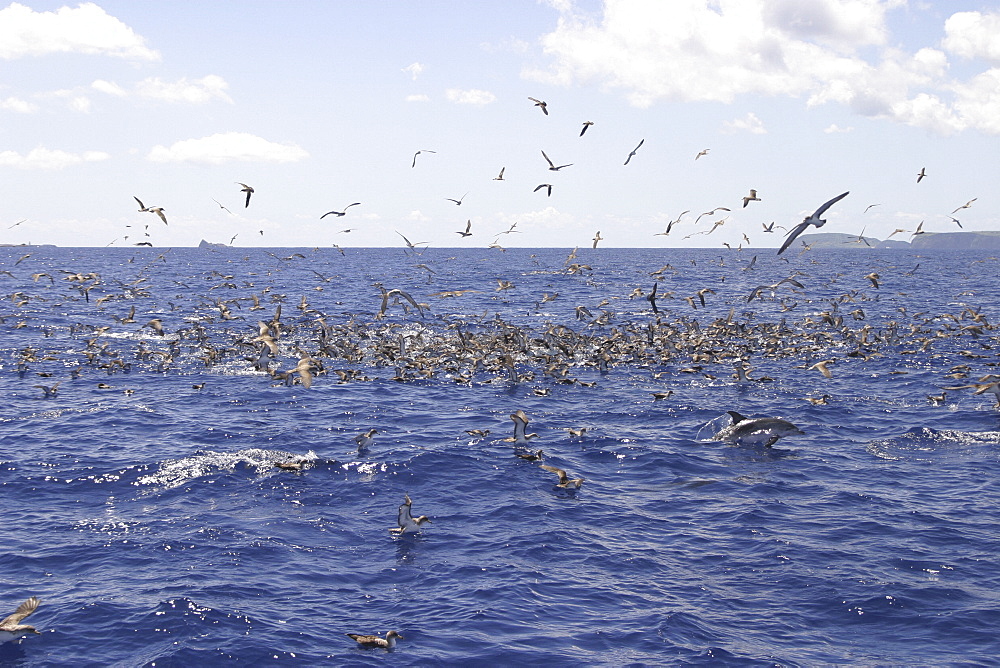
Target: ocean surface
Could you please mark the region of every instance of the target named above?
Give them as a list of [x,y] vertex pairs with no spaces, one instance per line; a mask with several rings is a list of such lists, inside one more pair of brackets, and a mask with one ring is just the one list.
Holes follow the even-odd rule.
[[[570,249],[430,249],[416,256],[399,249],[118,249],[0,248],[0,382],[5,400],[0,411],[0,617],[34,594],[43,602],[29,619],[42,633],[0,645],[3,666],[384,665],[714,665],[753,666],[998,664],[1000,636],[1000,415],[990,383],[1000,361],[1000,260],[984,252],[814,251],[777,257],[774,250],[581,249],[569,260]],[[786,419],[803,431],[768,446],[713,440],[728,413]],[[404,496],[431,521],[418,533],[392,535]],[[579,489],[557,487],[557,475],[515,455],[541,449],[544,463],[586,480]],[[346,633],[383,634],[392,630],[404,636],[392,650],[360,648]],[[528,416],[529,445],[509,443],[518,409]],[[375,441],[360,453],[354,437],[375,428]],[[302,471],[280,470],[274,462],[302,462]]]

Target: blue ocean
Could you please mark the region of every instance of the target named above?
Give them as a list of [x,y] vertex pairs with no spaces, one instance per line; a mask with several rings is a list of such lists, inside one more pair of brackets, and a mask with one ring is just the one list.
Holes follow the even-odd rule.
[[[88,248],[0,248],[2,431],[0,450],[0,617],[35,595],[42,603],[26,620],[41,632],[0,645],[4,666],[449,665],[641,666],[997,665],[1000,647],[1000,414],[996,407],[1000,261],[986,252],[836,251],[641,249],[406,249]],[[786,420],[802,431],[767,445],[716,439],[730,412]],[[429,517],[418,532],[391,533],[406,497],[414,514]],[[345,634],[402,635],[392,649],[364,648]],[[511,443],[517,410],[528,418],[528,443]],[[541,464],[584,480],[578,489]],[[373,429],[374,441],[361,449],[354,438]]]

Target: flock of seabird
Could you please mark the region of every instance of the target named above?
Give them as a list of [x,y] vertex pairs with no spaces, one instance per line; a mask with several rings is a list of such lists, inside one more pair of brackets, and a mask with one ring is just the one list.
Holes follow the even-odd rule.
[[[826,203],[789,231],[778,252],[783,253],[811,224],[818,229],[827,222],[820,217],[829,207],[848,193],[844,193]],[[140,205],[139,211],[154,213],[167,225],[165,209],[159,206],[147,208],[138,197],[133,197]],[[687,239],[697,236],[711,234],[728,220],[724,218],[714,222],[710,229],[690,233],[682,238]],[[573,163],[557,164],[541,149],[542,155],[550,171],[559,172]],[[318,218],[323,219],[328,216],[345,217],[349,208],[362,204],[355,201],[340,210],[327,211]],[[973,198],[965,204],[954,209],[947,217],[961,229],[963,224],[953,215],[959,211],[970,208],[977,198]],[[745,209],[750,202],[763,202],[756,189],[750,189],[749,194],[742,197],[742,205]],[[245,196],[244,209],[249,207],[254,188],[246,183],[237,182]],[[670,221],[663,232],[656,232],[653,236],[669,236],[674,226],[680,223],[683,213],[674,220]],[[553,183],[541,183],[534,187],[534,192],[544,191],[547,197],[552,197]],[[628,166],[646,140],[642,138],[626,157],[624,164]],[[702,217],[714,215],[718,211],[731,211],[726,207],[717,207],[701,214],[694,220],[694,225],[698,225]],[[545,115],[549,115],[548,103],[533,97],[528,97]],[[411,167],[416,168],[418,155],[437,152],[429,149],[421,149],[412,154]],[[505,250],[499,243],[499,237],[508,232],[500,232],[488,247],[500,250]],[[464,232],[458,232],[463,238],[473,236],[470,218]],[[739,251],[751,245],[751,239],[744,233],[742,242],[738,246]],[[772,223],[762,223],[764,233],[774,233],[776,225]],[[417,246],[426,246],[427,242],[412,244],[406,241],[406,248],[414,252],[419,250]],[[584,121],[579,136],[583,137],[594,122]],[[459,198],[444,198],[460,207],[468,193]],[[694,156],[695,160],[708,156],[710,149],[706,147]],[[920,183],[927,175],[925,167],[917,175],[916,183]],[[924,233],[922,220],[916,231],[911,233],[911,238]],[[499,173],[493,180],[504,181],[505,167],[501,167]],[[870,246],[862,231],[856,241]],[[153,246],[149,239],[134,244],[138,246]],[[905,229],[896,229],[890,236],[910,232]],[[213,198],[214,202],[225,211],[232,213],[228,208]],[[592,242],[595,249],[600,239],[600,231]],[[880,204],[870,204],[865,208],[864,213]],[[351,233],[352,227],[338,231],[342,233]],[[147,224],[144,236],[150,237]],[[239,235],[235,234],[230,241],[231,245]],[[724,243],[727,248],[732,248],[732,244]],[[131,237],[127,233],[123,239],[127,240]],[[788,229],[778,224],[778,229]],[[13,227],[25,221],[18,221]],[[260,235],[264,234],[263,230],[259,230]],[[341,248],[335,243],[334,248]]]
[[[133,300],[148,297],[164,252],[128,278],[105,278],[96,272],[28,269],[34,291],[20,290],[9,297],[16,311],[8,317],[30,319],[20,311],[42,301],[48,309],[67,301],[87,302],[95,314],[108,319],[105,325],[72,325],[68,335],[82,340],[77,367],[59,379],[43,365],[66,351],[29,347],[17,351],[16,368],[22,378],[44,377],[39,400],[55,400],[97,372],[103,379],[98,389],[132,391],[114,380],[123,371],[143,367],[162,372],[192,360],[205,367],[240,364],[281,385],[296,385],[308,390],[325,383],[354,383],[372,380],[362,369],[392,369],[390,380],[403,383],[435,378],[460,385],[488,382],[528,384],[539,394],[563,384],[590,388],[599,382],[578,377],[583,371],[606,373],[616,365],[669,366],[677,370],[654,373],[652,382],[684,374],[737,383],[770,382],[754,372],[752,360],[785,361],[829,380],[838,365],[882,355],[894,348],[918,355],[943,345],[945,339],[958,339],[969,363],[952,367],[928,402],[938,406],[950,391],[972,390],[973,396],[992,395],[1000,403],[1000,374],[974,375],[975,347],[986,344],[994,327],[978,309],[966,304],[953,312],[911,313],[901,306],[899,317],[878,327],[869,324],[862,305],[895,279],[882,271],[854,277],[868,286],[823,299],[809,296],[814,287],[826,288],[847,278],[839,275],[823,286],[801,271],[751,290],[749,295],[733,294],[724,280],[682,296],[660,289],[660,283],[683,272],[670,264],[649,272],[650,288],[635,287],[630,294],[575,306],[579,327],[548,323],[540,331],[508,322],[499,316],[473,318],[441,315],[408,291],[376,284],[369,316],[357,312],[344,322],[312,307],[304,294],[298,299],[296,318],[282,317],[284,303],[297,301],[215,269],[205,276],[208,296],[222,289],[228,296],[201,299],[192,310],[144,315],[136,310]],[[769,447],[780,438],[804,433],[796,425],[775,416],[747,418],[731,410],[732,423],[717,434],[719,441]],[[728,315],[707,320],[694,317],[722,294],[731,302],[766,301],[784,314],[776,323],[731,308]],[[539,435],[528,431],[530,419],[522,409],[510,414],[514,434],[500,442],[512,443],[516,457],[538,463],[546,454],[532,447]],[[39,606],[33,597],[0,623],[1,638],[17,638],[36,631],[20,622]],[[417,533],[431,520],[425,515],[413,516],[409,494],[398,510],[396,536]],[[581,487],[585,479],[545,462],[539,468],[554,475],[553,485],[567,494]],[[611,300],[647,299],[648,318],[620,319]],[[576,262],[576,251],[567,255],[563,282],[594,273],[592,267]],[[274,273],[311,258],[295,252],[284,258],[271,253]],[[357,637],[363,646],[391,648],[399,634]],[[380,430],[372,427],[354,439],[360,454],[371,448]],[[302,461],[275,461],[278,470],[300,472],[309,467]],[[518,290],[515,280],[496,277],[497,295]],[[826,202],[801,225],[816,225],[822,213],[847,193]],[[10,279],[34,254],[21,256],[0,278]],[[661,308],[666,299],[686,303],[689,315]],[[480,290],[441,290],[429,296],[457,298]],[[818,406],[835,399],[827,392],[801,398]],[[312,268],[317,291],[333,279]],[[810,313],[796,320],[790,317],[800,303],[810,305]],[[653,402],[671,399],[674,389],[651,393]],[[568,427],[569,438],[583,438],[587,427]],[[536,306],[562,298],[553,292],[541,295]],[[487,438],[490,429],[468,429],[469,436]],[[274,312],[269,318],[255,315],[269,306]],[[131,331],[133,338],[105,336]],[[420,325],[417,329],[402,327],[402,321]],[[739,271],[753,271],[752,260]]]
[[[198,359],[207,367],[241,362],[277,383],[309,389],[324,382],[349,383],[371,380],[359,367],[393,369],[391,380],[403,383],[440,377],[461,385],[486,382],[571,384],[591,388],[597,383],[576,377],[583,369],[605,373],[619,364],[677,365],[678,372],[741,383],[768,382],[771,378],[753,376],[752,359],[809,361],[798,366],[830,379],[837,361],[875,357],[891,346],[925,352],[947,337],[965,337],[975,343],[994,327],[976,308],[966,305],[956,313],[906,313],[878,328],[866,323],[863,309],[850,306],[872,298],[857,288],[823,301],[823,311],[794,321],[769,322],[731,310],[727,317],[703,321],[691,316],[661,313],[656,300],[678,299],[697,312],[725,286],[705,287],[685,296],[658,290],[660,280],[682,272],[669,264],[650,273],[651,289],[635,288],[629,297],[649,300],[652,315],[646,322],[619,320],[610,300],[574,307],[580,328],[549,324],[539,333],[506,321],[499,316],[470,319],[438,315],[428,323],[432,308],[404,290],[378,284],[369,323],[358,314],[339,324],[310,305],[304,294],[298,304],[301,318],[282,320],[282,304],[288,299],[245,281],[242,294],[234,276],[216,270],[207,278],[218,283],[210,288],[230,291],[229,296],[201,302],[191,314],[161,314],[138,326],[134,305],[126,314],[114,315],[115,304],[150,295],[148,287],[155,263],[166,260],[163,254],[141,269],[131,282],[67,269],[59,282],[48,272],[33,273],[33,283],[44,287],[40,295],[17,291],[9,299],[19,308],[40,300],[90,300],[99,313],[110,316],[108,326],[73,325],[69,334],[85,337],[79,366],[69,373],[75,382],[87,370],[104,374],[107,379],[140,364],[163,372],[187,359]],[[805,433],[793,424],[779,417],[748,418],[729,410],[731,423],[715,435],[719,441],[769,447],[781,438]],[[775,283],[756,286],[744,300],[772,300],[787,314],[801,303],[815,303],[805,273],[793,272]],[[522,409],[510,414],[514,435],[500,441],[513,444],[515,457],[536,463],[546,454],[528,447],[539,434],[527,432],[530,421]],[[0,641],[39,632],[22,621],[36,610],[40,601],[32,596],[0,623]],[[789,231],[777,254],[782,254],[809,226],[822,227],[826,210],[849,194],[845,192],[829,200]],[[408,493],[399,507],[394,535],[419,533],[430,517],[413,515]],[[988,374],[968,383],[940,387],[946,391],[973,389],[974,395],[993,394],[1000,406],[1000,375]],[[52,352],[29,347],[18,352],[17,369],[23,379]],[[549,463],[537,466],[555,476],[554,486],[571,493],[586,481]],[[401,635],[391,630],[385,636],[346,634],[361,646],[392,649]],[[395,306],[424,326],[416,332],[384,320]],[[566,259],[564,276],[589,275],[593,267],[576,261],[576,248]],[[117,326],[130,326],[139,340],[129,345],[103,336]],[[248,314],[264,309],[267,301],[275,308],[272,318],[232,329],[228,322],[255,319]],[[365,454],[380,431],[373,427],[355,438],[358,453]],[[50,384],[37,384],[45,401],[57,398],[63,379]],[[278,470],[300,473],[309,466],[303,461],[274,461]],[[284,258],[272,254],[278,271],[291,262],[310,260],[300,252]],[[206,323],[223,322],[229,341],[210,336]],[[167,225],[163,207],[148,207],[136,196],[140,212],[154,213]],[[966,379],[972,374],[971,364],[953,368],[948,377]],[[476,290],[442,290],[429,296],[457,298]],[[513,280],[496,277],[498,293],[516,289]],[[874,272],[862,277],[877,291],[885,279]],[[426,245],[397,232],[411,252]],[[550,171],[559,171],[572,165],[555,163],[541,150]],[[814,405],[828,402],[830,394],[802,397]],[[248,208],[255,188],[239,182]],[[570,438],[584,438],[587,427],[567,428]],[[321,216],[342,217],[360,201]],[[669,399],[675,391],[652,392],[654,402]],[[487,438],[490,429],[467,429],[471,437]],[[536,308],[560,295],[546,292],[536,301]],[[666,236],[688,211],[684,211],[659,234]],[[742,204],[762,201],[752,188]],[[627,155],[626,166],[643,146],[644,139]],[[944,393],[927,397],[935,406],[945,401]],[[457,235],[471,237],[471,219]],[[698,216],[698,220],[729,208],[717,207]],[[548,116],[547,102],[529,98]],[[313,270],[321,286],[333,279]],[[535,386],[535,394],[546,396],[552,388]],[[421,154],[435,152],[424,148],[413,155],[412,168]],[[603,238],[599,230],[591,241],[594,249]],[[587,120],[579,133],[582,137],[594,123]],[[419,264],[431,280],[435,269]],[[842,356],[829,359],[835,343]],[[551,183],[536,187],[552,195]],[[117,389],[112,384],[100,382],[98,389]],[[153,342],[139,334],[147,330],[154,334]],[[516,223],[499,235],[518,232]],[[971,207],[975,197],[951,213]],[[449,200],[461,207],[465,196]],[[753,270],[756,257],[742,270]],[[706,147],[694,159],[709,155]],[[763,232],[774,232],[773,221]],[[494,180],[504,180],[503,168]]]

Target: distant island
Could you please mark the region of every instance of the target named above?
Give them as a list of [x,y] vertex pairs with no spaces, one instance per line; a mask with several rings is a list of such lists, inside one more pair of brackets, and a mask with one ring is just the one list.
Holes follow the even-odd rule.
[[815,249],[858,249],[863,250],[876,249],[919,250],[985,250],[1000,249],[1000,231],[971,232],[923,233],[913,237],[909,241],[892,239],[882,240],[873,237],[865,236],[863,242],[858,235],[839,233],[821,233],[800,235],[799,240]]

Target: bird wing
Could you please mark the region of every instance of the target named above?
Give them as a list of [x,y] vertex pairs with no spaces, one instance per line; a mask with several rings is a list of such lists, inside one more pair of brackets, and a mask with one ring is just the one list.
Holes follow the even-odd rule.
[[17,625],[25,618],[34,612],[40,602],[36,597],[32,596],[20,605],[13,614],[0,621],[0,628]]
[[827,201],[812,214],[811,218],[818,218],[831,206],[848,195],[850,191],[847,191]]
[[140,207],[140,211],[145,211],[146,209],[145,205],[137,197],[133,196],[134,198],[138,203]]
[[398,294],[405,298],[414,308],[416,308],[422,317],[422,307],[413,299],[411,295],[401,290],[397,289],[393,289],[386,294]]
[[379,317],[383,316],[387,310],[389,293],[382,287],[382,295],[381,304],[379,312]]
[[413,518],[411,512],[411,507],[409,503],[399,505],[397,521],[400,528],[405,529],[413,523]]
[[566,471],[563,470],[556,467],[543,464],[541,464],[540,467],[555,474],[559,476],[560,482],[565,482],[568,478]]
[[551,168],[555,168],[554,164],[545,153],[542,149],[541,153],[550,166]]
[[[809,222],[801,222],[789,231],[784,242],[778,251],[778,255],[784,252],[805,229],[809,226]],[[830,205],[835,199],[827,204]]]

